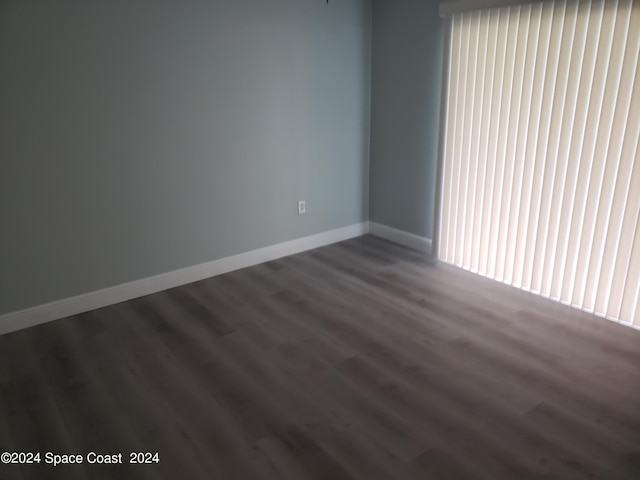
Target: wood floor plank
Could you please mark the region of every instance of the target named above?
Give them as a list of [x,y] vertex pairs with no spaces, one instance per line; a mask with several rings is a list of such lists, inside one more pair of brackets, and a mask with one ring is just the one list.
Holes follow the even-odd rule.
[[0,450],[73,452],[158,450],[160,464],[62,467],[0,465],[0,479],[153,479],[384,480],[524,479],[529,480],[640,479],[640,333],[444,264],[436,264],[424,254],[369,235],[0,337]]
[[[136,425],[136,445],[131,447],[137,451],[146,451],[161,452],[164,460],[170,460],[160,465],[144,466],[145,473],[153,479],[160,471],[167,475],[194,477],[203,476],[207,471],[197,454],[196,446],[186,433],[186,429],[164,401],[159,401],[155,393],[148,385],[147,379],[148,375],[142,365],[129,356],[130,351],[123,351],[119,344],[114,344],[112,335],[98,335],[90,341],[91,357],[87,361],[107,385],[113,386],[112,398],[119,415]],[[77,328],[84,324],[91,323],[108,325],[115,314],[109,309],[83,315],[73,326]],[[158,422],[157,418],[166,418],[170,421]]]
[[[138,451],[136,440],[138,434],[137,429],[116,407],[113,396],[118,392],[119,384],[109,383],[107,376],[101,375],[95,363],[91,361],[91,344],[76,336],[73,327],[74,318],[59,325],[46,325],[47,329],[32,329],[27,331],[34,348],[40,355],[40,364],[49,384],[52,396],[58,407],[71,442],[66,445],[62,443],[46,449],[56,454],[79,454],[85,456],[91,452],[108,454],[124,451]],[[63,466],[56,469],[56,473],[68,471],[81,478],[86,474],[99,479],[111,478],[120,474],[131,477],[136,473],[135,468],[127,463],[122,465],[99,465],[92,467],[90,472],[86,463],[79,466]],[[102,357],[96,361],[103,368],[107,368]],[[136,477],[146,479],[152,477],[144,472]],[[49,471],[50,467],[42,464],[39,470]]]
[[[184,322],[170,317],[165,318],[161,312],[153,308],[147,308],[147,313],[155,318],[150,323],[144,319],[136,324],[130,333],[128,351],[142,351],[148,353],[138,360],[142,367],[147,373],[147,381],[155,396],[166,401],[175,418],[185,425],[185,433],[193,440],[192,444],[198,448],[199,457],[205,462],[212,476],[226,478],[248,478],[269,479],[278,477],[266,462],[265,458],[256,454],[256,449],[238,422],[202,384],[199,378],[200,370],[181,361],[181,353],[193,347],[191,339],[183,330]],[[126,312],[134,322],[136,317],[132,312]]]

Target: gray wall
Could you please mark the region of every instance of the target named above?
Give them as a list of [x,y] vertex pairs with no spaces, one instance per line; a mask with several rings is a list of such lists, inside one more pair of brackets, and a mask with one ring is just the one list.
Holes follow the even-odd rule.
[[[369,175],[371,4],[365,0],[248,0],[0,0],[0,314],[24,308],[367,220]],[[296,200],[307,199],[307,216],[297,216]]]
[[373,0],[373,40],[370,199],[370,220],[428,238],[432,238],[436,163],[438,146],[440,98],[444,27],[438,15],[439,0]]

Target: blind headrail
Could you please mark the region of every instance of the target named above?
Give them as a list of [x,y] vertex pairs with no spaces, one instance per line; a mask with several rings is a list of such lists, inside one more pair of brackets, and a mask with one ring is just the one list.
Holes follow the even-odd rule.
[[[523,5],[531,3],[536,3],[553,1],[557,0],[445,0],[440,2],[439,13],[442,18],[450,17],[459,13],[497,8],[518,5]],[[603,0],[605,4],[617,0]]]

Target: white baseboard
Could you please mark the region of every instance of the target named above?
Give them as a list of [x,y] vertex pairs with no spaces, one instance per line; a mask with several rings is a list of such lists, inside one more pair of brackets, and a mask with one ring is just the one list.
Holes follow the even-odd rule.
[[373,222],[369,222],[369,233],[371,234],[416,250],[430,254],[432,250],[432,241],[431,239],[400,230],[381,224]]
[[236,255],[142,279],[38,306],[0,316],[0,334],[7,333],[111,305],[225,273],[352,238],[368,233],[368,222],[364,222],[254,250]]

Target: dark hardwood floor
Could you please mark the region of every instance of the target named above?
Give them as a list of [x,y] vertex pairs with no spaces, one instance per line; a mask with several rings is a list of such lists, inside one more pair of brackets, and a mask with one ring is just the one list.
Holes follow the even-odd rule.
[[[289,480],[462,479],[640,479],[640,333],[445,265],[430,265],[425,256],[369,235],[92,312],[0,337],[0,452],[42,452],[41,465],[0,466],[0,479],[285,479]],[[53,467],[44,464],[44,452],[85,455],[82,465]],[[96,466],[87,463],[87,453],[124,454],[124,464]],[[159,464],[129,465],[129,452],[159,452]]]

